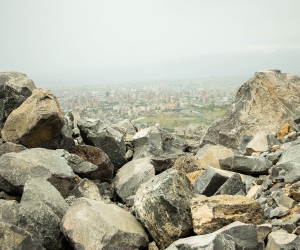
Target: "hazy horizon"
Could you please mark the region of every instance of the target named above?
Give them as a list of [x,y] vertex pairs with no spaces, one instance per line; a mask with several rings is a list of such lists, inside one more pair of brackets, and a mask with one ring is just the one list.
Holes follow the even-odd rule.
[[279,69],[283,72],[299,74],[300,44],[300,31],[298,27],[300,22],[300,1],[292,0],[287,2],[261,1],[256,0],[249,2],[234,0],[223,1],[171,0],[160,1],[156,0],[148,1],[131,0],[127,1],[114,0],[108,1],[95,0],[83,1],[73,0],[61,1],[55,0],[51,1],[29,0],[17,1],[1,0],[0,5],[0,27],[2,34],[0,41],[0,71],[17,71],[27,74],[39,86],[44,85],[70,83],[99,84],[113,82],[146,81],[232,76],[253,75],[256,71],[270,69]]

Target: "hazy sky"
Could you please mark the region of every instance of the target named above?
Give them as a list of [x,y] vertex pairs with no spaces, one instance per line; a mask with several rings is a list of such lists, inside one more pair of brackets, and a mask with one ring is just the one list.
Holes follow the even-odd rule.
[[[102,78],[94,72],[112,72],[111,76],[105,78],[113,80],[117,75],[118,69],[125,71],[130,66],[131,74],[134,74],[135,65],[139,65],[192,57],[210,54],[226,54],[263,51],[265,53],[272,53],[279,50],[300,50],[300,0],[254,0],[250,1],[232,0],[95,0],[0,0],[0,71],[20,71],[25,73],[34,80],[44,77],[54,81],[60,78],[74,78],[91,74],[91,78]],[[189,78],[189,73],[183,73],[184,77]]]

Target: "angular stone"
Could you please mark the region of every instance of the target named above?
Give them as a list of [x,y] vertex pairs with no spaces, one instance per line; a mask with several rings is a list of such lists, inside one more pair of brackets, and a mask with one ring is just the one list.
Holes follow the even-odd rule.
[[266,159],[272,162],[273,165],[275,165],[279,160],[281,156],[284,151],[282,149],[278,149],[280,150],[276,150],[275,152],[272,152],[266,155]]
[[277,231],[271,232],[268,237],[268,242],[266,248],[266,250],[285,250],[300,249],[300,237],[294,234],[287,233],[287,232],[283,230],[279,230]]
[[93,200],[99,201],[103,201],[103,199],[100,194],[97,185],[95,184],[91,181],[87,179],[83,179],[77,184],[73,190],[71,190],[70,195],[72,195],[76,197],[77,198],[84,197]]
[[25,249],[36,250],[45,250],[45,249],[39,241],[35,238],[27,231],[21,228],[14,225],[10,224],[0,221],[0,243],[1,249],[6,250],[21,250]]
[[41,89],[35,89],[30,97],[29,97],[16,109],[11,113],[7,119],[1,132],[2,138],[6,141],[17,143],[21,144],[28,148],[42,147],[59,135],[64,124],[63,116],[56,98],[49,90]]
[[135,135],[138,130],[134,125],[128,118],[117,123],[112,125],[112,128],[118,131],[123,135],[124,141],[132,141],[132,137]]
[[82,137],[85,143],[86,144],[100,148],[103,151],[107,154],[110,160],[113,164],[116,170],[123,166],[127,161],[125,156],[126,154],[126,149],[124,141],[122,134],[109,126],[105,124],[103,124],[99,121],[95,122],[92,122],[80,120],[78,124]]
[[137,191],[142,184],[146,182],[150,179],[155,176],[155,171],[154,167],[151,163],[151,160],[148,158],[142,158],[140,159],[132,160],[119,169],[113,181],[113,185],[115,186],[117,195],[121,198],[123,202],[129,197],[135,195]]
[[60,231],[59,223],[69,207],[59,192],[47,180],[40,178],[32,178],[26,182],[20,208],[18,225],[33,234],[42,244],[47,249],[52,250],[65,249],[66,243],[67,243],[63,235]]
[[25,183],[29,178],[38,177],[46,179],[59,190],[63,197],[67,197],[69,192],[76,184],[77,178],[65,159],[62,157],[62,153],[58,151],[38,148],[24,150],[18,153],[8,153],[1,156],[0,161],[0,188],[6,192],[13,193],[22,194]]
[[257,230],[258,237],[258,241],[264,243],[266,239],[266,238],[272,230],[272,224],[262,224],[257,226],[258,232]]
[[101,202],[91,200],[84,198],[79,198],[68,210],[61,222],[61,229],[75,250],[76,249],[121,249],[141,249],[147,246],[149,242],[148,237],[141,224],[137,221],[135,217],[123,209],[113,204],[105,204]]
[[254,224],[259,224],[262,222],[263,214],[262,208],[258,202],[243,196],[217,195],[219,196],[207,197],[201,197],[193,198],[191,205],[192,214],[193,220],[193,228],[195,233],[199,235],[211,233],[235,221]]
[[214,195],[235,195],[239,193],[239,194],[244,196],[246,195],[245,192],[246,192],[245,185],[242,180],[241,176],[239,174],[235,174],[229,178],[217,191]]
[[17,153],[27,149],[27,148],[21,145],[10,142],[7,142],[1,145],[0,146],[0,152],[4,153],[2,154],[14,152]]
[[36,87],[33,81],[26,76],[25,74],[17,72],[1,72],[0,75],[0,128],[1,130],[7,118],[13,110],[17,108],[30,96],[32,92]]
[[188,236],[192,230],[192,221],[190,207],[190,201],[193,196],[192,186],[186,176],[181,172],[174,169],[169,169],[154,177],[143,184],[141,186],[137,192],[135,198],[134,207],[136,216],[148,230],[160,249],[164,249],[174,241],[181,237]]
[[273,134],[267,131],[259,131],[259,132],[255,134],[253,138],[248,144],[246,148],[247,154],[247,155],[251,155],[254,152],[262,152],[269,151],[273,145],[275,145],[279,144],[279,143]]
[[220,169],[219,160],[220,159],[226,158],[234,155],[234,153],[232,150],[221,145],[205,145],[204,147],[200,148],[195,156],[198,160],[201,167],[204,168],[208,167],[208,166]]
[[232,104],[223,117],[218,121],[214,123],[208,128],[207,132],[202,141],[202,144],[219,144],[231,148],[238,149],[244,135],[252,136],[262,129],[275,133],[284,123],[293,118],[296,109],[300,103],[300,78],[294,75],[279,72],[274,70],[264,71],[256,72],[254,77],[247,81],[238,91]]
[[256,175],[267,174],[269,169],[271,168],[272,164],[270,161],[262,157],[245,156],[241,155],[234,155],[233,157],[229,157],[224,159],[220,159],[219,164],[220,162],[221,169],[232,171],[245,174],[252,175]]
[[103,181],[108,181],[109,183],[112,179],[114,171],[114,166],[110,160],[110,159],[106,153],[100,149],[99,148],[88,145],[76,145],[68,150],[70,153],[75,154],[80,157],[84,160],[93,164],[97,166],[98,168],[92,171],[86,171],[86,164],[83,166],[76,167],[76,171],[73,172],[80,171],[83,178],[87,178],[91,180],[95,179],[99,179]]
[[286,215],[290,212],[290,209],[283,207],[277,207],[273,209],[270,212],[270,218],[280,218]]
[[11,224],[16,225],[19,218],[19,213],[20,205],[17,201],[13,200],[8,201],[6,200],[0,200],[0,221]]
[[246,224],[236,221],[210,234],[194,236],[178,240],[171,244],[166,250],[207,250],[211,249],[216,250],[227,249],[233,250],[237,249],[258,250],[264,250],[264,244],[258,241],[258,234],[257,230],[255,226]]

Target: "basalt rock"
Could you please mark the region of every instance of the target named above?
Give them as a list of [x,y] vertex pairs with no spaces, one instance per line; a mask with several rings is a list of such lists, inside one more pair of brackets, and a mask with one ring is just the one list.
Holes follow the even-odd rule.
[[243,136],[253,136],[262,128],[275,134],[288,120],[293,119],[294,113],[296,109],[300,104],[300,78],[294,75],[286,73],[282,73],[279,71],[272,70],[256,72],[254,77],[247,81],[238,91],[234,101],[231,106],[222,118],[211,125],[208,130],[202,141],[203,145],[208,143],[213,144],[220,144],[229,148],[238,149],[242,141]]

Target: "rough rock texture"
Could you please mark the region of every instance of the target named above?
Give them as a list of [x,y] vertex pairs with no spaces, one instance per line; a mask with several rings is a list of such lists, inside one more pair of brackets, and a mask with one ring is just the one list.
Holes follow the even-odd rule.
[[97,170],[96,168],[95,171],[84,171],[84,174],[82,173],[83,169],[81,168],[82,166],[77,167],[75,172],[80,170],[82,177],[92,179],[99,179],[103,181],[111,181],[113,176],[114,170],[114,166],[111,162],[107,154],[105,153],[100,149],[99,148],[88,145],[76,145],[68,150],[70,153],[75,154],[80,157],[84,160],[93,164],[97,166]]
[[133,136],[135,135],[138,130],[135,126],[129,119],[126,119],[119,122],[120,123],[114,124],[112,126],[112,128],[118,131],[123,135],[124,141],[132,141]]
[[294,234],[290,234],[283,230],[279,230],[277,231],[271,232],[268,237],[268,243],[266,247],[266,250],[285,250],[300,249],[300,237]]
[[1,72],[0,75],[0,128],[1,130],[7,118],[12,111],[17,108],[30,96],[32,92],[36,87],[33,81],[26,76],[25,74],[17,72]]
[[126,211],[115,205],[111,204],[105,204],[101,202],[90,200],[85,198],[81,198],[76,201],[74,205],[70,207],[61,222],[61,229],[75,250],[112,249],[110,250],[121,249],[141,249],[147,246],[149,242],[148,237],[141,224],[137,221],[135,217]]
[[178,240],[165,249],[168,250],[219,250],[223,249],[230,250],[240,249],[247,250],[264,250],[264,244],[258,241],[258,235],[256,227],[253,225],[249,225],[239,222],[234,222],[229,225],[218,230],[210,234],[194,236]]
[[181,237],[187,236],[191,233],[192,225],[192,221],[190,207],[190,201],[193,196],[192,186],[186,176],[182,173],[174,169],[169,169],[149,180],[141,186],[137,193],[136,193],[134,205],[136,216],[148,230],[160,249],[164,249],[174,241]]
[[35,238],[27,231],[14,225],[6,223],[0,221],[0,243],[1,249],[6,250],[23,250],[27,249],[34,250],[45,250],[45,249],[37,239]]
[[108,155],[116,170],[123,166],[127,162],[126,157],[126,149],[123,137],[121,133],[107,125],[103,124],[99,121],[92,121],[92,122],[80,120],[78,123],[79,128],[83,139],[86,144],[97,147],[104,151]]
[[51,142],[55,138],[59,136],[64,123],[63,117],[56,98],[49,90],[41,89],[35,89],[30,97],[29,97],[16,109],[11,113],[7,119],[1,132],[2,136],[5,141],[8,141],[21,144],[28,148],[42,147]]
[[19,213],[20,205],[17,201],[13,200],[8,201],[6,200],[0,200],[0,221],[16,225],[19,218]]
[[137,191],[142,184],[146,182],[150,179],[155,176],[155,171],[154,167],[151,163],[151,160],[148,158],[139,159],[133,160],[125,164],[117,173],[113,181],[113,185],[115,186],[117,195],[124,201],[129,197],[136,194]]
[[46,249],[52,250],[65,249],[64,245],[66,242],[64,237],[60,230],[59,224],[64,215],[69,207],[59,192],[47,180],[40,178],[32,178],[26,182],[20,208],[18,226],[22,227],[39,239],[39,240]]
[[208,166],[220,169],[219,160],[225,158],[229,157],[234,155],[234,152],[232,150],[221,145],[212,145],[208,144],[198,150],[196,156],[194,157],[198,158],[199,163],[202,168],[208,167]]
[[84,179],[80,181],[76,186],[70,193],[70,195],[72,195],[76,197],[77,198],[84,197],[93,200],[101,201],[103,200],[99,192],[99,190],[96,184],[91,181],[87,179]]
[[224,116],[209,127],[207,132],[203,139],[202,144],[219,144],[231,148],[238,149],[244,135],[247,136],[252,136],[262,129],[275,133],[283,125],[289,120],[293,118],[294,112],[300,103],[300,78],[294,75],[273,70],[256,72],[254,77],[247,81],[238,91],[234,101]]
[[27,148],[21,145],[10,142],[7,142],[0,145],[0,152],[4,154],[6,153],[15,152],[15,153],[20,152],[27,149]]
[[263,157],[247,156],[239,155],[235,155],[224,159],[220,159],[219,164],[220,162],[221,169],[232,171],[244,174],[253,175],[263,174],[267,174],[272,165],[272,162],[268,160]]
[[192,199],[191,206],[194,232],[199,235],[211,233],[235,221],[239,221],[245,223],[254,224],[258,224],[262,222],[263,210],[258,202],[243,196],[217,195],[219,196],[207,197],[197,197]]
[[41,177],[46,179],[59,190],[63,197],[67,197],[69,191],[77,184],[76,176],[65,159],[61,157],[62,153],[58,151],[38,148],[24,150],[18,153],[9,153],[5,154],[0,157],[0,188],[6,192],[13,193],[22,194],[25,183],[29,178],[36,177]]
[[280,144],[277,140],[273,134],[267,131],[260,131],[256,133],[253,138],[248,144],[246,148],[247,155],[252,155],[252,153],[257,152],[263,152],[271,150],[271,147],[274,145],[278,145]]

